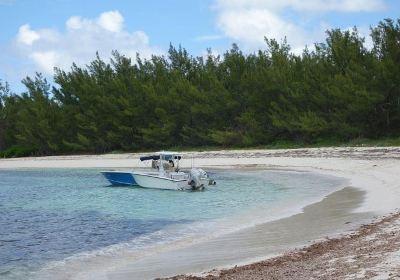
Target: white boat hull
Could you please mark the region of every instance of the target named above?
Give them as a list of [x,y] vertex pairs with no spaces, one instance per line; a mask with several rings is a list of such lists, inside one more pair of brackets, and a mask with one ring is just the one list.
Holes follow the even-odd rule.
[[190,190],[191,188],[190,184],[189,184],[187,179],[175,179],[142,173],[138,173],[134,172],[132,174],[134,178],[134,179],[139,186],[146,188],[164,189],[171,190]]

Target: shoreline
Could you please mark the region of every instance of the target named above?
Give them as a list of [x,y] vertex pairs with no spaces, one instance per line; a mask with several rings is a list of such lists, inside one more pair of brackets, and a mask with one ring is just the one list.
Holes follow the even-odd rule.
[[[286,170],[298,172],[310,171],[325,175],[331,175],[349,180],[349,186],[364,193],[364,201],[355,206],[350,212],[354,214],[369,213],[380,216],[386,215],[396,210],[400,204],[400,148],[396,147],[369,148],[320,148],[285,150],[245,150],[189,153],[194,156],[195,165],[206,169],[247,168],[251,170],[259,169],[278,170]],[[114,155],[88,156],[68,156],[39,158],[5,159],[0,159],[0,169],[41,168],[129,168],[140,167],[137,159],[139,154],[127,154]],[[212,274],[219,274],[222,279],[246,279],[241,276],[244,271],[255,273],[264,269],[267,260],[251,264],[226,270],[222,269],[212,271]],[[335,240],[339,244],[348,242],[343,228]],[[287,254],[270,259],[280,263],[285,262]],[[394,265],[394,271],[400,267],[400,259],[394,258],[390,263]],[[400,232],[400,222],[394,221],[393,227],[396,233]],[[309,248],[319,248],[325,241],[313,243]],[[119,272],[127,272],[126,276],[119,279],[129,279],[129,269],[125,267]],[[178,276],[171,279],[200,279],[189,276]],[[191,167],[191,160],[184,160],[182,167]],[[272,269],[276,268],[281,271],[286,271],[276,266],[266,265]],[[205,279],[220,279],[210,275]],[[253,278],[254,274],[247,274],[247,278]],[[203,268],[203,272],[210,271],[210,268]],[[297,254],[295,249],[288,254]],[[332,279],[341,279],[331,275]],[[297,269],[290,267],[292,272]],[[290,248],[297,248],[299,244]],[[241,262],[235,262],[232,266]],[[334,270],[339,267],[330,268]],[[297,276],[298,271],[293,275]],[[363,225],[359,230],[363,230]],[[214,268],[219,266],[214,264]],[[259,231],[258,236],[262,235]]]
[[[315,240],[320,240],[327,236],[338,236],[345,232],[350,232],[360,224],[373,218],[373,213],[352,213],[358,203],[362,203],[364,193],[353,188],[346,187],[329,195],[320,201],[304,207],[302,212],[246,228],[216,237],[210,240],[187,247],[165,252],[157,256],[146,259],[111,270],[107,272],[107,278],[120,280],[137,279],[153,279],[161,276],[166,277],[179,274],[196,275],[207,275],[208,270],[214,273],[239,265],[246,265],[280,255],[295,248],[304,246]],[[149,262],[153,265],[152,269],[148,269]],[[163,264],[168,262],[168,266]],[[225,249],[232,248],[232,250]]]
[[356,230],[338,237],[328,237],[323,240],[314,242],[310,245],[296,248],[282,254],[247,264],[237,265],[227,268],[214,269],[196,276],[188,274],[156,279],[183,280],[199,280],[204,279],[208,280],[223,279],[241,280],[248,279],[297,279],[301,280],[312,279],[400,279],[400,236],[399,232],[400,224],[400,210],[366,224],[363,224]]
[[[246,226],[236,230],[198,240],[183,240],[147,251],[142,255],[135,251],[121,249],[111,255],[99,255],[95,252],[89,254],[89,258],[71,258],[61,266],[51,266],[39,273],[37,279],[105,279],[127,280],[136,279],[152,279],[194,272],[199,275],[216,267],[223,269],[236,265],[256,262],[272,256],[276,256],[295,248],[308,244],[314,240],[323,238],[327,235],[338,235],[351,230],[361,222],[372,218],[372,213],[351,213],[364,200],[364,192],[350,187],[342,187],[325,196],[316,202],[312,202],[293,213],[289,213],[271,220]],[[235,248],[234,252],[225,248]],[[299,231],[299,224],[303,227]]]

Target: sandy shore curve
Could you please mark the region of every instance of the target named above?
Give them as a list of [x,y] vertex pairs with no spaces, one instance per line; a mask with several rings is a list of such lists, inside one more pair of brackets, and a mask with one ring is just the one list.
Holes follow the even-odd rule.
[[[374,213],[368,217],[371,224],[360,227],[351,234],[347,232],[332,240],[324,240],[298,250],[290,251],[283,255],[256,263],[224,270],[220,269],[201,275],[207,279],[369,279],[398,279],[400,272],[400,216],[397,212],[400,204],[400,148],[396,147],[364,147],[344,148],[323,148],[283,150],[243,150],[200,152],[187,153],[188,158],[182,161],[182,167],[189,167],[193,165],[204,168],[222,168],[279,169],[314,172],[348,179],[348,190],[362,193],[362,201],[354,203],[350,213],[366,218],[362,213]],[[66,156],[8,159],[0,159],[0,169],[39,168],[121,168],[125,169],[143,167],[138,158],[141,154],[108,154],[104,155],[80,156]],[[199,276],[178,276],[172,279],[198,279]],[[109,271],[104,275],[104,279],[112,279],[108,276],[119,274]],[[119,279],[129,279],[129,272],[125,276]],[[372,216],[381,217],[372,221]]]

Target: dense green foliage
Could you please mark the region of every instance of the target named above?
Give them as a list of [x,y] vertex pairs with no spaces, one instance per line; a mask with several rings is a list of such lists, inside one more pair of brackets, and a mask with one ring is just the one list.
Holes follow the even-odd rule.
[[334,30],[328,31],[326,41],[316,45],[313,51],[305,49],[301,55],[292,54],[288,44],[266,39],[266,50],[251,54],[243,54],[236,45],[221,56],[213,56],[210,51],[206,57],[192,57],[185,49],[171,46],[167,56],[155,56],[144,61],[138,55],[135,62],[115,51],[109,64],[98,57],[83,69],[74,64],[69,71],[55,69],[54,88],[38,73],[34,78],[27,77],[22,81],[28,90],[20,95],[11,93],[6,82],[0,83],[0,149],[4,156],[39,155],[82,152],[101,153],[116,150],[128,151],[174,147],[195,147],[206,146],[241,147],[263,145],[279,142],[311,143],[325,141],[347,141],[364,138],[400,137],[400,21],[386,20],[371,30],[373,49],[367,49],[363,38],[359,36],[357,30],[348,31]]

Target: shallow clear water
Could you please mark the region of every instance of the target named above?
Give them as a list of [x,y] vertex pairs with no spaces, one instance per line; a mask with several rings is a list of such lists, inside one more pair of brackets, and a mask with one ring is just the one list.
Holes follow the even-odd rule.
[[320,200],[325,195],[337,189],[341,181],[335,178],[306,173],[267,171],[217,171],[210,174],[218,183],[201,192],[189,192],[146,189],[135,187],[110,187],[106,181],[97,170],[34,170],[4,171],[0,172],[0,279],[23,279],[28,278],[41,268],[49,263],[87,252],[99,252],[105,248],[117,248],[120,243],[139,251],[146,247],[160,245],[206,232],[221,232],[247,226],[252,222],[270,220],[300,209],[309,203]]

